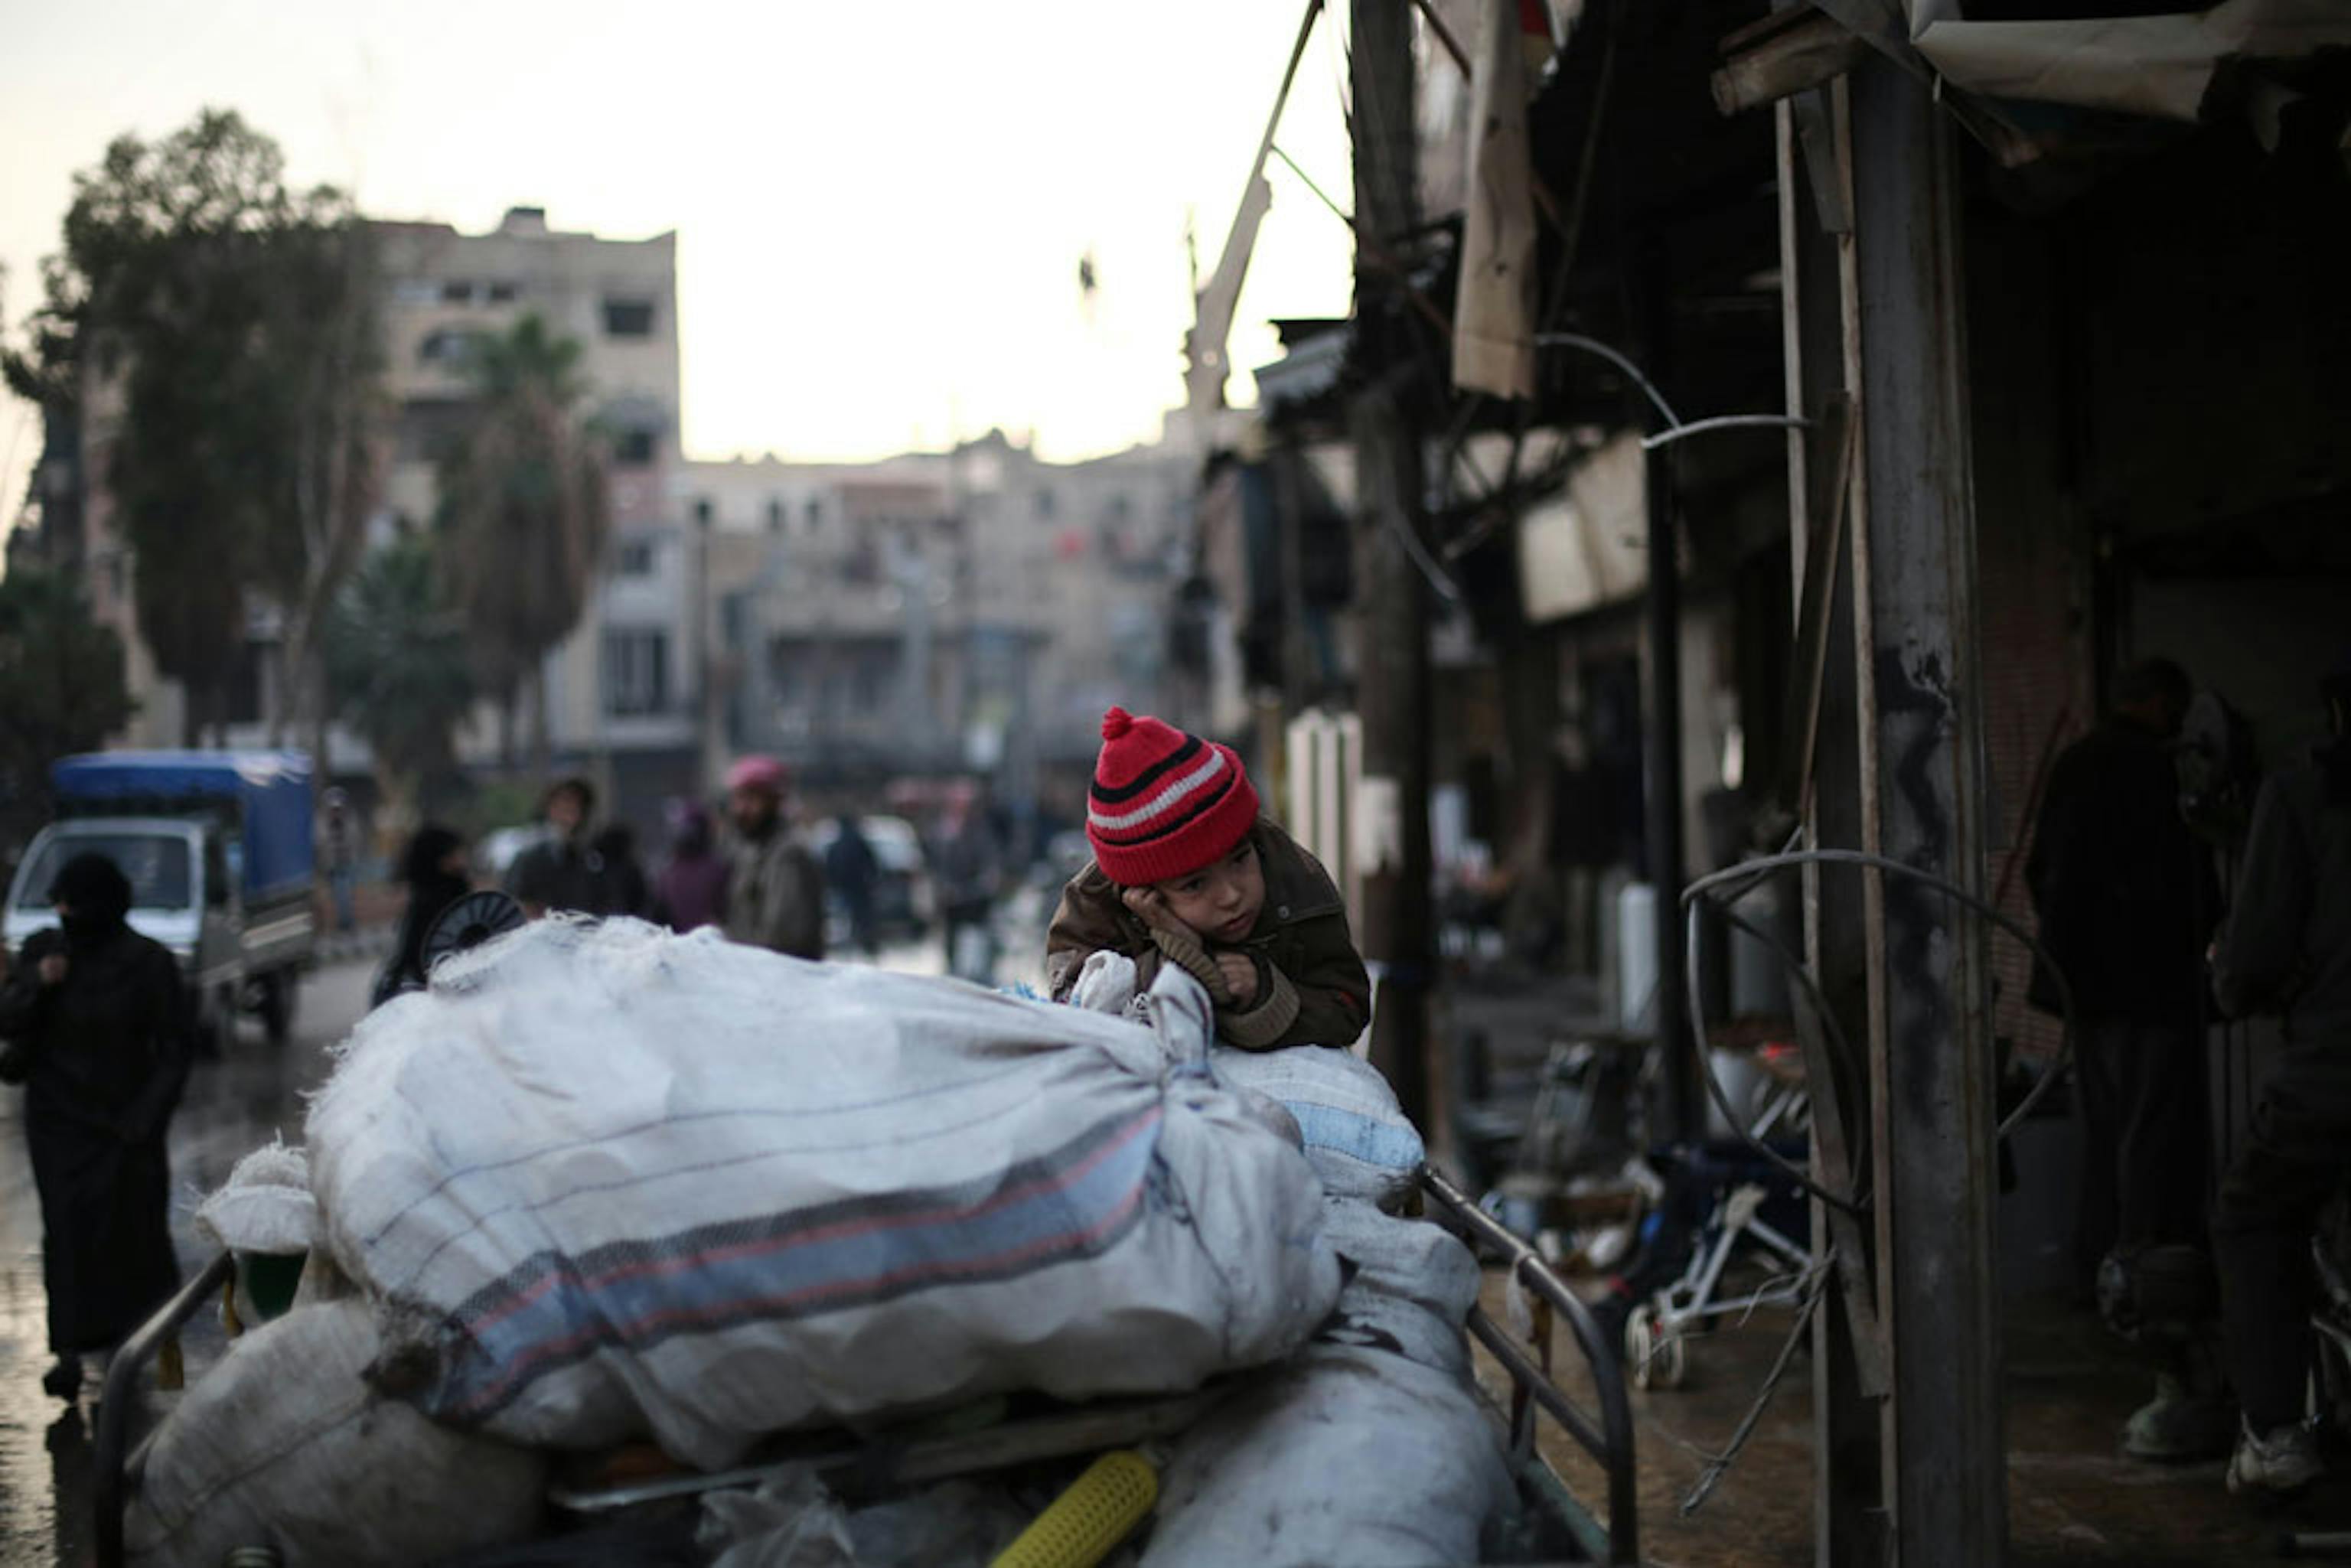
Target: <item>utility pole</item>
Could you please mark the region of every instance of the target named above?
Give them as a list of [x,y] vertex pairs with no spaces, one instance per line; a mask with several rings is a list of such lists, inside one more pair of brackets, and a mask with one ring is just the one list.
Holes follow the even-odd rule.
[[1355,685],[1364,747],[1360,841],[1378,846],[1364,870],[1364,950],[1383,969],[1372,1051],[1409,1115],[1425,1124],[1430,1114],[1429,1009],[1435,958],[1428,815],[1431,693],[1428,645],[1429,588],[1406,546],[1418,536],[1425,491],[1420,439],[1411,413],[1416,400],[1415,319],[1404,298],[1409,281],[1373,257],[1394,255],[1416,221],[1416,136],[1414,110],[1413,10],[1401,0],[1353,0],[1350,74],[1357,251],[1354,321],[1356,361],[1364,383],[1350,409],[1349,425],[1358,458],[1358,584],[1363,613]]

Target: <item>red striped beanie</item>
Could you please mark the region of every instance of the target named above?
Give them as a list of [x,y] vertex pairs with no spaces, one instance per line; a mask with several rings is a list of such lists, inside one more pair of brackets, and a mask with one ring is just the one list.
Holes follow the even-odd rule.
[[1237,755],[1228,747],[1205,741],[1150,716],[1135,717],[1113,706],[1102,721],[1102,744],[1090,793],[1087,832],[1098,866],[1110,880],[1123,886],[1141,886],[1190,874],[1227,855],[1255,825],[1260,802]]

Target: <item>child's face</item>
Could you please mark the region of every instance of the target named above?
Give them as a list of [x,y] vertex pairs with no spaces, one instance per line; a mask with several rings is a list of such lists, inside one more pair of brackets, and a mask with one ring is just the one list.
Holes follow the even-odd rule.
[[1199,871],[1155,884],[1168,911],[1207,940],[1237,944],[1248,936],[1262,908],[1266,894],[1262,868],[1254,841],[1246,837],[1228,855]]

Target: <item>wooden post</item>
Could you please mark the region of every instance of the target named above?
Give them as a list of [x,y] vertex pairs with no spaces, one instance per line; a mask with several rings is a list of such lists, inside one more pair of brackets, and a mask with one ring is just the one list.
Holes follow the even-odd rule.
[[[1834,473],[1848,443],[1794,430],[1788,433],[1792,586],[1801,611],[1808,572],[1831,571],[1816,722],[1792,728],[1785,741],[1792,753],[1812,737],[1814,788],[1803,823],[1806,847],[1857,845],[1862,841],[1853,601],[1844,545],[1819,511],[1834,507],[1845,476]],[[1855,1335],[1880,1335],[1876,1315],[1862,1322],[1842,1277],[1825,1291],[1813,1321],[1814,1562],[1818,1568],[1884,1568],[1893,1551],[1881,1464],[1882,1385],[1873,1392],[1863,1374],[1864,1357],[1883,1377],[1884,1341],[1857,1347]],[[1777,107],[1782,251],[1782,296],[1787,412],[1818,421],[1837,398],[1849,396],[1843,348],[1842,278],[1850,268],[1851,228],[1829,233],[1819,218],[1850,212],[1841,179],[1825,201],[1807,185],[1823,162],[1804,158],[1797,143],[1797,110],[1784,102]],[[1866,958],[1861,877],[1851,870],[1807,868],[1801,876],[1805,955],[1848,1040],[1868,1039]],[[1861,1223],[1842,1228],[1865,1255],[1855,1261],[1866,1304],[1876,1305],[1874,1253]],[[1816,1082],[1835,1073],[1855,1074],[1863,1063],[1826,1061],[1807,1032],[1807,1071]],[[1812,1204],[1814,1236],[1834,1234],[1827,1205]],[[1803,768],[1792,755],[1783,759],[1791,806]],[[1805,106],[1823,128],[1827,124],[1825,92]],[[1816,1134],[1816,1162],[1839,1155]],[[1811,662],[1800,653],[1795,680],[1809,679]]]
[[1364,812],[1379,820],[1366,837],[1383,851],[1364,870],[1365,954],[1384,967],[1373,1040],[1373,1059],[1387,1075],[1408,1115],[1425,1124],[1430,1109],[1428,1008],[1435,956],[1428,808],[1430,751],[1429,588],[1405,545],[1419,530],[1425,488],[1420,439],[1409,413],[1414,322],[1405,279],[1373,258],[1410,231],[1416,218],[1416,136],[1414,113],[1413,12],[1396,0],[1352,0],[1351,81],[1357,252],[1355,321],[1357,362],[1368,383],[1350,409],[1350,430],[1357,451],[1361,634],[1355,682],[1364,737]]

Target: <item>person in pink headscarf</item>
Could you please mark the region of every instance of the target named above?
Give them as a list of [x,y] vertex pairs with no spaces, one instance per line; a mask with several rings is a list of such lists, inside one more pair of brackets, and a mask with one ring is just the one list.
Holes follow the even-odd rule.
[[783,764],[769,757],[753,756],[739,759],[726,776],[732,831],[726,845],[727,883],[724,927],[729,939],[807,959],[821,959],[824,947],[824,881],[822,869],[812,851],[791,831],[785,810],[789,791],[789,775]]

